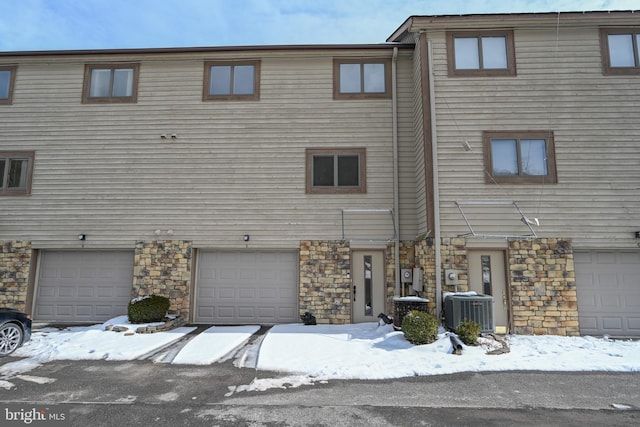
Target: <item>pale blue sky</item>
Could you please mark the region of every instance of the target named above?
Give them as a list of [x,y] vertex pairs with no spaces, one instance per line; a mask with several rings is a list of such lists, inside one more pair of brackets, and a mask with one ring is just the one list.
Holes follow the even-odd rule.
[[640,8],[640,0],[448,0],[144,0],[0,0],[0,51],[98,49],[172,47],[265,45],[279,44],[381,43],[411,15],[429,15],[483,13],[503,13],[614,10],[631,10]]

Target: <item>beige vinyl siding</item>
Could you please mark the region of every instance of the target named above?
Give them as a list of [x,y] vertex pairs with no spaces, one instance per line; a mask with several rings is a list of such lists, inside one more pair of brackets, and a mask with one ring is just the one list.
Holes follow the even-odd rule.
[[421,60],[419,46],[417,43],[414,50],[413,65],[414,80],[413,107],[413,115],[412,115],[414,134],[415,170],[416,193],[415,194],[416,213],[418,220],[418,234],[432,232],[434,230],[428,230],[427,219],[426,172],[425,159],[424,133],[427,131],[424,128],[424,114],[422,102],[422,96],[423,90],[429,90],[422,87],[421,73],[429,71],[421,69]]
[[[87,233],[86,247],[132,247],[135,241],[162,238],[193,240],[196,247],[243,247],[242,234],[251,234],[250,247],[297,247],[300,239],[341,239],[341,208],[379,209],[393,207],[391,124],[391,100],[334,101],[332,96],[333,56],[391,56],[390,48],[377,51],[311,51],[167,54],[97,55],[58,57],[21,57],[13,105],[2,109],[0,124],[6,136],[1,145],[4,150],[36,150],[32,196],[3,198],[3,214],[0,218],[3,239],[31,239],[35,247],[78,248],[77,233]],[[305,195],[305,149],[318,147],[366,147],[367,193],[354,195]],[[260,101],[202,101],[204,60],[225,59],[261,59]],[[84,63],[118,61],[141,63],[137,103],[110,105],[81,104]],[[404,98],[410,94],[410,68],[400,64],[399,90]],[[365,217],[357,225],[363,235],[389,225]],[[414,235],[414,213],[403,215],[402,220]],[[408,106],[405,100],[398,103],[405,116]],[[159,137],[176,133],[176,141]],[[405,131],[400,139],[408,140]]]
[[[637,139],[640,132],[637,104],[640,94],[640,87],[636,78],[602,76],[598,26],[569,27],[561,24],[558,33],[553,25],[514,30],[516,53],[517,77],[448,78],[444,32],[431,32],[428,37],[433,39],[438,130],[441,223],[444,236],[454,236],[469,231],[455,205],[456,200],[515,200],[530,218],[537,217],[542,224],[536,230],[539,236],[559,236],[573,238],[575,248],[627,248],[638,247],[632,232],[637,228],[640,215],[640,174]],[[542,185],[493,185],[484,183],[482,149],[482,130],[552,130],[555,137],[558,184]],[[506,234],[529,232],[519,221],[519,215],[503,212],[504,208],[481,208],[469,220],[483,232]],[[473,150],[466,152],[461,144],[467,139]]]
[[415,147],[415,97],[420,95],[416,94],[415,79],[415,71],[412,57],[415,52],[406,50],[399,53],[398,58],[398,140],[399,202],[400,240],[414,240],[419,232],[419,218],[416,206],[416,193],[420,183],[416,182],[417,168],[422,167],[417,161]]

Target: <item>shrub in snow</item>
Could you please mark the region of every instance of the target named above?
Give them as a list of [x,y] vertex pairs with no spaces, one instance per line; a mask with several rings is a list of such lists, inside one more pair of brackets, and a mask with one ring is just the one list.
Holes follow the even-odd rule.
[[169,299],[165,297],[157,295],[153,295],[147,298],[135,299],[128,304],[128,318],[131,323],[146,323],[163,321],[165,318],[170,305]]
[[467,345],[475,345],[480,334],[481,330],[481,325],[471,320],[466,319],[461,322],[456,330],[456,333],[462,342]]
[[417,345],[433,343],[437,338],[438,330],[438,322],[435,316],[421,311],[413,310],[408,313],[403,319],[402,324],[402,331],[408,341]]

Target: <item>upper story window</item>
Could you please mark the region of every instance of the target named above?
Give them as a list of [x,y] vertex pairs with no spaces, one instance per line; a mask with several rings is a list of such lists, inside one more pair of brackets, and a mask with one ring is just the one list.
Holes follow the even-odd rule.
[[500,31],[464,32],[447,32],[448,71],[449,76],[516,76],[514,39],[512,30],[504,30]]
[[139,64],[87,64],[85,70],[83,96],[83,103],[135,103],[137,100],[137,92],[139,68]]
[[364,148],[354,148],[352,149],[306,149],[306,193],[366,193],[366,161]]
[[0,104],[11,104],[12,100],[15,77],[17,66],[0,66]]
[[341,58],[339,59],[334,59],[334,99],[354,99],[387,98],[391,98],[391,89],[390,60],[383,59]]
[[533,183],[557,183],[557,178],[555,160],[554,136],[552,131],[485,131],[483,135],[483,147],[485,167],[485,183],[516,183],[520,184]]
[[251,61],[211,61],[205,62],[205,70],[203,100],[258,100],[260,92],[260,61],[253,60]]
[[31,182],[33,170],[34,156],[34,152],[4,152],[0,151],[0,196],[29,195],[31,191]]
[[600,35],[603,69],[604,75],[617,75],[640,74],[640,28],[620,28],[610,29],[604,28],[600,30]]

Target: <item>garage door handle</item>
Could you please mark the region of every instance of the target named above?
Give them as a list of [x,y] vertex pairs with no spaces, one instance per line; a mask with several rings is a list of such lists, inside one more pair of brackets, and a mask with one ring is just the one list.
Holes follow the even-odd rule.
[[356,285],[354,285],[353,288],[353,300],[355,303],[356,299]]

